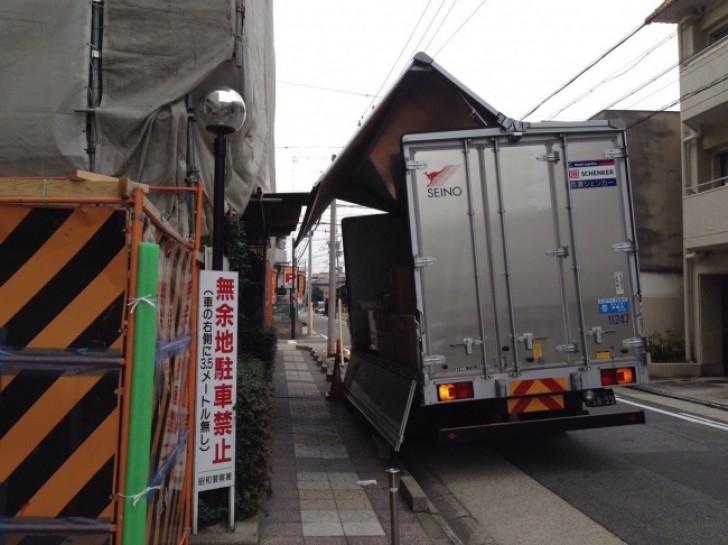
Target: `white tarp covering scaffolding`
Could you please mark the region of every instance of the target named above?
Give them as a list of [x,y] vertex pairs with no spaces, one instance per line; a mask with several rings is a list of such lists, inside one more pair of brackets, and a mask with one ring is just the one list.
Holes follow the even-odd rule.
[[[189,121],[188,110],[215,85],[228,85],[243,95],[249,113],[242,131],[228,137],[226,200],[237,213],[243,212],[251,193],[259,187],[265,192],[274,191],[274,71],[272,3],[266,0],[176,0],[172,2],[157,0],[3,0],[0,20],[0,175],[63,175],[76,167],[156,185],[184,185],[196,168],[205,184],[206,192],[211,197],[213,177],[212,134]],[[156,203],[179,229],[186,232],[187,209],[174,201]]]

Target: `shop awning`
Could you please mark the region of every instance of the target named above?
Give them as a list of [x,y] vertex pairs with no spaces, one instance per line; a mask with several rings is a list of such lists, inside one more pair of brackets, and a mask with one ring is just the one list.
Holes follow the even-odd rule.
[[400,142],[403,134],[416,132],[501,126],[504,131],[517,130],[520,123],[501,114],[450,75],[424,53],[418,53],[411,64],[312,189],[305,216],[298,234],[297,243],[310,232],[331,202],[337,199],[387,212],[403,212],[405,188],[404,167],[400,152]]

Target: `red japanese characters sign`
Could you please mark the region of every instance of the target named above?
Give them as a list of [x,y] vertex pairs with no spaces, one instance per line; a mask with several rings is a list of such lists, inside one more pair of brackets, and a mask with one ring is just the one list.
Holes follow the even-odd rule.
[[199,491],[220,488],[234,487],[235,449],[235,413],[237,372],[236,368],[237,352],[238,272],[201,271],[198,312],[198,329],[195,452],[195,489]]

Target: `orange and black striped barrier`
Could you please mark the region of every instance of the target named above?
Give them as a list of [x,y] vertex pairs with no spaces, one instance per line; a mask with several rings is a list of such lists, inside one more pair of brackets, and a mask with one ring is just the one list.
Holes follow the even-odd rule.
[[[132,545],[121,532],[125,498],[143,496],[146,501],[146,544],[187,544],[191,498],[191,437],[194,359],[194,315],[201,189],[190,190],[197,201],[193,240],[185,240],[162,219],[145,195],[151,189],[125,180],[78,171],[67,178],[0,178],[0,543],[11,545],[73,543],[108,545]],[[125,490],[131,383],[134,314],[132,309],[138,245],[142,241],[157,243],[160,249],[156,306],[157,326],[151,418],[150,478],[143,490]]]

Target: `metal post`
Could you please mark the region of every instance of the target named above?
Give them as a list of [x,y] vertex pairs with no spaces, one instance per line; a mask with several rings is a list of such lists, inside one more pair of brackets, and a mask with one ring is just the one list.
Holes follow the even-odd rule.
[[400,475],[400,470],[395,468],[390,468],[385,471],[388,475],[390,498],[391,537],[391,541],[392,545],[400,545],[399,524],[397,494],[399,490]]
[[226,149],[226,140],[224,134],[217,133],[214,140],[214,184],[213,207],[213,237],[212,270],[223,271],[224,220],[225,213],[224,208],[224,199],[225,189],[224,185],[225,173]]
[[328,355],[333,355],[336,351],[336,344],[335,337],[336,335],[335,326],[337,290],[336,251],[336,201],[334,200],[330,206],[330,227],[329,250],[329,285],[328,314],[328,330],[327,351]]
[[312,297],[312,271],[313,267],[312,254],[313,232],[309,232],[308,264],[307,298],[309,314],[308,319],[309,319],[308,326],[308,336],[313,337],[313,323],[314,317]]
[[297,286],[297,282],[298,276],[296,268],[295,243],[295,238],[291,237],[292,249],[292,276],[291,280],[290,303],[291,336],[291,339],[296,339],[296,316],[295,305],[296,301],[295,294]]

